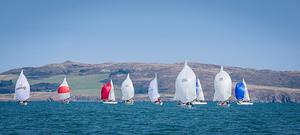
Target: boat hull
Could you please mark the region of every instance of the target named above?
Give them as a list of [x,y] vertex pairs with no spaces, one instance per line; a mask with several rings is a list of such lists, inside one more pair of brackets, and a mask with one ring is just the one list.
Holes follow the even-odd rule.
[[155,102],[156,105],[163,105],[163,102]]
[[217,104],[222,107],[230,107],[230,104],[224,105]]
[[187,103],[178,102],[180,103],[177,104],[181,107],[185,108],[189,108],[189,109],[193,108],[193,104],[191,102]]
[[20,105],[27,106],[28,105],[28,101],[23,101],[25,102],[19,102]]
[[253,103],[249,102],[237,102],[237,105],[253,105]]
[[70,99],[65,99],[67,100],[61,100],[60,102],[63,104],[69,104],[70,103]]
[[193,105],[206,105],[208,103],[206,102],[201,102],[195,101],[197,102],[193,102]]
[[230,103],[226,103],[220,102],[216,105],[223,107],[230,107]]
[[107,101],[103,102],[103,104],[117,104],[119,102],[111,101]]

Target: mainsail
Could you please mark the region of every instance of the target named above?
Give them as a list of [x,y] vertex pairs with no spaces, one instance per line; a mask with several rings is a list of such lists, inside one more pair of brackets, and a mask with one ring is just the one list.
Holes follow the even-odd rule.
[[110,82],[111,87],[109,95],[108,100],[113,101],[115,101],[115,97],[114,88],[112,80]]
[[213,101],[224,101],[228,100],[231,96],[231,92],[232,82],[230,77],[228,73],[223,70],[223,66],[222,65],[220,72],[215,76],[214,83],[214,87],[215,91]]
[[30,97],[30,86],[27,79],[23,73],[23,70],[22,70],[16,83],[15,90],[15,98],[20,101],[25,101],[29,99]]
[[176,86],[175,95],[174,99],[180,101],[183,103],[191,102],[196,99],[196,91],[195,93],[196,85],[196,76],[192,69],[187,65],[187,61],[185,61],[185,64],[183,68],[179,74],[178,75],[176,79]]
[[157,78],[157,74],[155,74],[155,78],[150,82],[148,90],[148,95],[151,101],[152,102],[153,102],[157,101],[160,96],[158,92],[158,85]]
[[196,84],[196,90],[197,100],[204,101],[205,100],[202,87],[200,81],[198,77]]
[[67,82],[66,77],[65,77],[63,81],[59,87],[57,91],[58,92],[58,96],[60,100],[65,100],[69,98],[70,98],[70,92],[71,90]]
[[127,77],[123,82],[121,86],[122,96],[122,100],[128,100],[133,98],[134,96],[134,89],[132,81],[130,78],[129,74],[128,73]]
[[245,80],[243,78],[243,83],[245,87],[244,101],[250,101],[249,93],[247,87]]

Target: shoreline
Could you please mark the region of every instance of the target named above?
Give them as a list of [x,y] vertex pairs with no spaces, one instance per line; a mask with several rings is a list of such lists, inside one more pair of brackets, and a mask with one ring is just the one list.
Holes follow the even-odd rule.
[[[57,93],[55,92],[32,92],[29,101],[32,102],[59,102],[58,98],[57,97]],[[84,95],[76,94],[71,96],[71,102],[101,102],[100,98],[99,96],[89,95]],[[14,94],[0,94],[0,102],[15,102],[17,101],[13,99]],[[147,94],[136,94],[134,98],[135,101],[138,102],[150,102],[150,101]],[[165,102],[177,102],[173,100],[173,95],[171,94],[161,94],[162,101]],[[250,102],[257,103],[295,103],[299,104],[300,102],[283,102],[264,100],[253,100]],[[120,99],[122,98],[116,98],[116,101],[119,102],[124,102]],[[208,102],[213,102],[215,101],[209,100],[205,100]],[[232,100],[232,103],[235,103],[235,100]]]

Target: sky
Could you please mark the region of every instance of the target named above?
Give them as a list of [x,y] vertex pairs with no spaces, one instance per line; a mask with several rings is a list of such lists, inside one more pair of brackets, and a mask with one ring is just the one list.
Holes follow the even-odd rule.
[[300,7],[300,0],[180,0],[64,0],[0,0],[0,72],[15,68],[38,66],[53,63],[60,63],[68,60],[86,63],[121,62],[173,63],[187,60],[193,62],[250,68],[281,70],[300,70]]

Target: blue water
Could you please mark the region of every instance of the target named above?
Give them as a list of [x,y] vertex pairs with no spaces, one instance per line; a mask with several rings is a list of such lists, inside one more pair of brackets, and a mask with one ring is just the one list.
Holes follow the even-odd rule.
[[283,134],[300,134],[300,104],[256,104],[252,106],[240,106],[232,104],[230,108],[223,108],[211,103],[205,106],[198,106],[192,109],[188,109],[177,106],[174,102],[167,102],[163,106],[159,106],[146,102],[137,102],[132,106],[128,106],[123,104],[113,105],[106,105],[96,102],[73,102],[67,105],[54,102],[32,102],[27,106],[22,106],[18,105],[14,102],[0,102],[0,134],[140,134],[193,134]]

